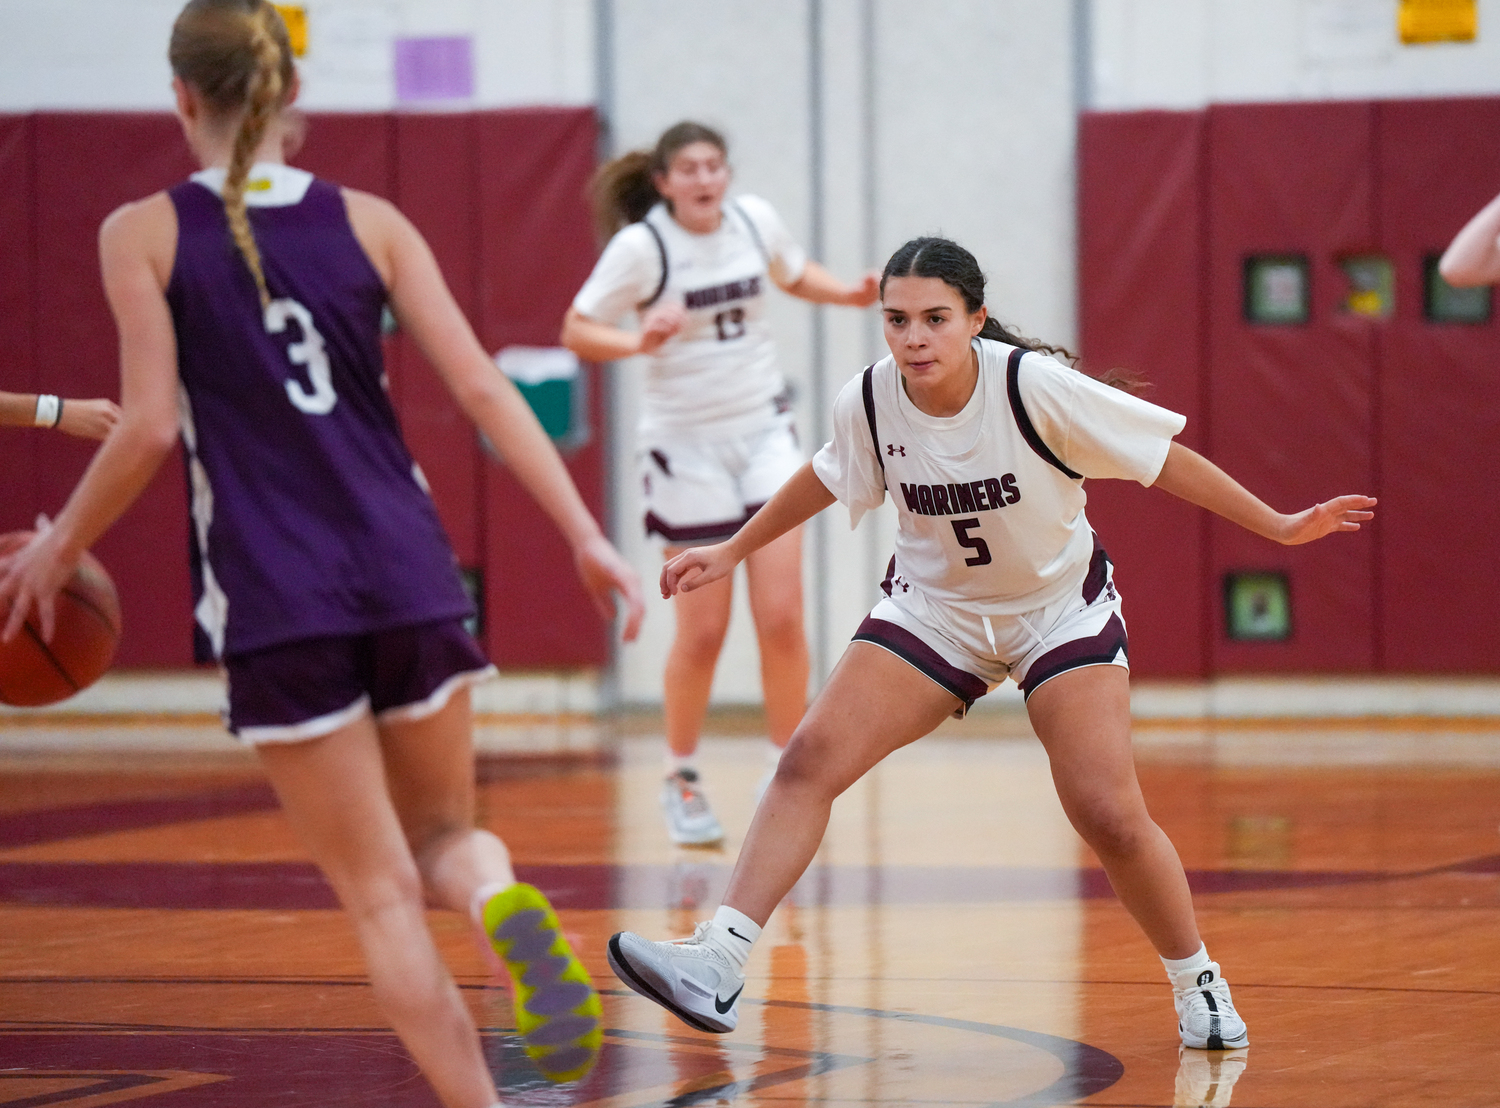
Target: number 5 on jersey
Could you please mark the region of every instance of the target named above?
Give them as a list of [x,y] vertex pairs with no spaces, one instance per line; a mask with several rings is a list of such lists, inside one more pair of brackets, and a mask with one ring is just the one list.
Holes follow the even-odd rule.
[[960,546],[975,551],[974,556],[965,558],[965,564],[969,566],[978,566],[990,564],[993,560],[988,546],[982,537],[969,535],[969,531],[980,526],[981,521],[976,517],[951,521],[956,538]]
[[306,366],[310,390],[299,380],[290,377],[284,384],[290,401],[298,410],[311,415],[327,415],[334,407],[338,398],[333,386],[331,370],[324,340],[314,324],[311,313],[305,306],[289,297],[270,301],[265,310],[265,326],[269,334],[279,334],[285,331],[289,319],[296,323],[301,333],[301,340],[292,342],[287,346],[287,355],[292,364]]

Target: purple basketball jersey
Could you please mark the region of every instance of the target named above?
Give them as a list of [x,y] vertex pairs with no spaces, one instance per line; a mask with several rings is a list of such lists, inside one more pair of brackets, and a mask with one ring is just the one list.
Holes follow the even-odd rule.
[[248,209],[273,303],[263,314],[251,272],[232,240],[220,195],[196,179],[170,189],[178,220],[177,253],[167,296],[175,324],[192,516],[195,643],[200,661],[315,636],[356,634],[472,614],[450,546],[401,435],[385,386],[379,327],[387,290],[353,234],[339,187],[283,168],[280,176],[306,188],[298,201]]

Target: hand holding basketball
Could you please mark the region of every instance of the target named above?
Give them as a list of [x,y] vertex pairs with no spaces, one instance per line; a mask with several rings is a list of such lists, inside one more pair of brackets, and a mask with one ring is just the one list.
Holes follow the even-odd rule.
[[0,637],[0,701],[19,706],[35,706],[65,699],[92,683],[110,667],[119,638],[121,623],[119,602],[113,583],[100,563],[85,551],[72,559],[60,553],[45,518],[38,520],[38,532],[16,532],[0,536],[0,611],[6,618]]

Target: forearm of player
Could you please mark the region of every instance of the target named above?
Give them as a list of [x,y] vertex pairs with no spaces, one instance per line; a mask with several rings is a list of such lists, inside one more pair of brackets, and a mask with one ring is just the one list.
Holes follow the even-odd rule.
[[1500,196],[1497,196],[1468,222],[1453,240],[1440,259],[1439,272],[1449,284],[1460,287],[1476,286],[1500,282]]
[[1209,460],[1178,443],[1173,442],[1154,486],[1208,510],[1254,533],[1281,542],[1287,517],[1271,508]]
[[642,351],[642,338],[640,334],[594,320],[570,307],[565,317],[560,339],[562,345],[587,361],[602,362],[625,359]]
[[805,522],[835,502],[835,497],[820,480],[810,461],[805,463],[735,535],[724,544],[737,562]]
[[6,426],[29,427],[34,425],[37,398],[36,394],[25,394],[0,391],[0,425]]
[[52,522],[56,552],[71,563],[83,551],[92,546],[146,488],[174,446],[178,432],[174,416],[138,411],[132,413],[127,407],[112,434],[94,456],[64,508]]
[[872,273],[853,285],[843,282],[816,261],[809,260],[796,281],[785,283],[778,282],[785,292],[810,302],[854,306],[864,306],[872,302],[878,294],[878,279]]

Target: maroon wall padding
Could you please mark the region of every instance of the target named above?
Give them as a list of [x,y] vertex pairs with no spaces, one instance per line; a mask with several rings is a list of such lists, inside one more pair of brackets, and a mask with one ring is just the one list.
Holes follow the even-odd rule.
[[1500,456],[1500,319],[1481,325],[1436,324],[1424,320],[1422,279],[1424,255],[1440,254],[1459,229],[1500,189],[1500,99],[1390,102],[1378,106],[1382,245],[1397,266],[1396,316],[1385,324],[1380,361],[1381,434],[1380,439],[1381,501],[1376,529],[1383,561],[1379,586],[1384,668],[1398,672],[1493,673],[1500,671],[1500,592],[1489,581],[1500,544],[1500,506],[1492,487],[1496,459]]
[[[100,223],[116,207],[174,184],[193,170],[176,118],[160,114],[40,113],[34,117],[36,151],[34,208],[37,255],[35,294],[35,348],[37,381],[50,392],[119,398],[118,344],[99,273],[97,242]],[[191,603],[187,562],[188,536],[183,461],[175,451],[122,521],[99,540],[94,551],[114,577],[121,596],[124,630],[117,663],[126,666],[169,666],[191,664]],[[50,434],[38,440],[36,507],[53,513],[63,505],[97,446],[94,442]]]
[[[315,115],[295,163],[341,183],[399,200],[427,235],[463,309],[491,353],[506,343],[555,344],[563,313],[594,260],[583,190],[594,165],[596,126],[592,111],[541,109],[430,116],[362,113]],[[96,242],[99,224],[112,208],[180,181],[193,170],[176,119],[164,114],[42,113],[0,117],[0,167],[9,186],[0,202],[0,340],[10,351],[0,388],[118,398],[117,340],[99,279]],[[570,555],[554,527],[505,473],[479,462],[476,436],[430,369],[400,337],[389,344],[394,399],[462,561],[483,566],[489,589],[487,641],[498,663],[515,667],[601,663],[608,655],[604,628],[577,582]],[[191,652],[187,514],[182,462],[177,455],[95,549],[121,587],[126,629],[119,662],[136,666],[189,664]],[[93,444],[37,431],[16,430],[0,439],[0,529],[27,526],[38,511],[57,511],[92,455]],[[568,459],[572,473],[596,513],[603,506],[602,412],[592,396],[593,441]]]
[[[1086,369],[1130,368],[1152,384],[1144,397],[1187,416],[1188,424],[1178,441],[1203,449],[1201,272],[1204,252],[1202,206],[1205,118],[1201,112],[1142,112],[1125,114],[1084,114],[1080,120],[1078,183],[1079,220],[1080,346]],[[1096,481],[1088,484],[1088,516],[1111,556],[1126,605],[1132,670],[1139,676],[1199,677],[1208,672],[1205,596],[1200,582],[1207,516],[1173,496],[1126,481]]]
[[[33,121],[29,115],[0,115],[0,180],[7,184],[0,192],[0,353],[0,390],[30,394],[36,391],[33,352],[33,269],[35,245],[32,178]],[[0,533],[30,528],[34,517],[35,493],[34,451],[38,439],[50,431],[0,428]]]
[[[1374,360],[1376,323],[1340,312],[1348,286],[1336,261],[1343,256],[1376,248],[1374,106],[1365,103],[1220,106],[1208,109],[1209,339],[1207,374],[1211,458],[1263,499],[1282,511],[1299,510],[1337,494],[1374,491]],[[1370,670],[1375,662],[1375,556],[1371,531],[1330,537],[1310,546],[1285,548],[1215,517],[1211,525],[1206,600],[1215,621],[1212,667],[1215,672],[1357,672]],[[1243,261],[1248,254],[1306,252],[1311,264],[1312,319],[1306,325],[1270,326],[1248,324],[1243,315]],[[1290,579],[1293,626],[1290,641],[1271,643],[1232,642],[1225,632],[1222,578],[1235,570],[1283,570]]]
[[[586,186],[595,164],[598,135],[596,118],[590,109],[542,109],[525,112],[477,113],[479,222],[482,253],[478,333],[487,351],[493,353],[507,345],[556,346],[563,315],[597,255],[588,213]],[[560,534],[507,470],[490,466],[483,470],[487,643],[497,664],[514,667],[604,663],[608,657],[608,633],[574,574],[571,552]],[[597,368],[585,367],[584,384],[589,393],[590,441],[567,457],[568,467],[596,518],[602,516],[604,495],[603,421]]]
[[[395,201],[429,242],[456,302],[469,320],[478,320],[478,276],[480,268],[475,122],[471,114],[400,116],[394,118]],[[462,565],[479,566],[483,560],[479,475],[483,463],[474,430],[437,374],[416,349],[409,336],[400,333],[388,346],[389,372],[398,401],[406,440],[428,477],[438,509]]]

